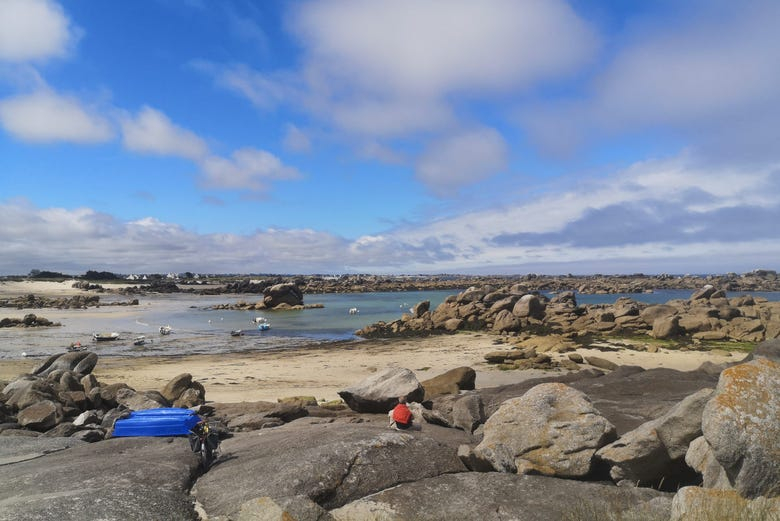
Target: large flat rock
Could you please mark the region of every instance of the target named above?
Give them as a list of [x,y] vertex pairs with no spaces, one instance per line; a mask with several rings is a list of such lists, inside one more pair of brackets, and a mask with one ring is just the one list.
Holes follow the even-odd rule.
[[64,437],[37,437],[15,436],[4,436],[0,444],[0,466],[38,458],[53,453],[68,449],[77,446],[86,444],[86,442],[74,438]]
[[446,473],[465,471],[454,449],[435,440],[425,432],[400,432],[381,425],[366,423],[316,423],[303,419],[277,428],[239,434],[222,442],[223,457],[195,485],[194,494],[211,520],[235,518],[242,504],[252,499],[267,497],[280,502],[293,497],[305,497],[329,510],[364,496],[396,485]]
[[428,521],[504,521],[543,521],[571,519],[668,519],[673,495],[644,488],[621,487],[541,476],[498,473],[461,473],[440,476],[398,486],[361,499],[331,511],[331,515],[338,521],[395,521],[424,519]]
[[117,438],[93,444],[82,444],[32,459],[3,465],[0,474],[0,521],[71,520],[99,519],[106,521],[119,521],[164,519],[169,520],[197,520],[194,505],[188,492],[196,472],[198,461],[190,449],[187,438]]

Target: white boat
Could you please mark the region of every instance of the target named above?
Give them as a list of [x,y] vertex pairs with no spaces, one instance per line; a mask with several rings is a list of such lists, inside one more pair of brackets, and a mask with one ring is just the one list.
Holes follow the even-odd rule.
[[235,337],[244,335],[244,333],[241,329],[237,329],[235,330],[231,330],[230,334]]
[[251,321],[257,325],[257,329],[261,331],[265,331],[270,329],[270,324],[265,317],[257,317]]
[[151,343],[151,340],[147,340],[145,336],[144,335],[140,335],[140,336],[135,337],[133,341],[133,345],[137,346],[141,346],[146,344],[147,343]]
[[359,309],[356,307],[351,307],[348,312],[350,315],[359,314]]
[[160,326],[159,331],[160,335],[167,335],[171,334],[173,328],[169,325],[163,325],[165,326]]
[[117,340],[119,337],[119,333],[115,332],[111,332],[99,333],[95,332],[93,335],[93,340],[98,341],[108,341]]

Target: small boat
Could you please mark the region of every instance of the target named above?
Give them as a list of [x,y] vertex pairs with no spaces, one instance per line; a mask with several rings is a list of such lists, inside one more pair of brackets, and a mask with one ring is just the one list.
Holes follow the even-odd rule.
[[348,312],[350,315],[359,314],[359,309],[356,307],[351,307]]
[[180,408],[158,408],[130,412],[129,417],[116,420],[113,433],[113,437],[142,436],[167,436],[188,435],[190,431],[201,419],[193,410]]
[[234,330],[230,331],[230,335],[234,337],[243,336],[244,334],[244,332],[240,329],[236,329],[238,330]]
[[145,335],[142,335],[135,337],[133,341],[133,345],[137,346],[141,346],[147,344],[145,343],[150,343],[153,341],[146,339]]
[[252,321],[257,325],[257,329],[261,331],[265,331],[270,329],[270,325],[266,318],[264,317],[257,317]]
[[77,341],[70,344],[67,349],[70,352],[74,352],[86,350],[86,346],[81,346],[83,345],[79,342]]
[[105,333],[99,333],[95,332],[97,333],[93,333],[93,340],[98,341],[111,341],[119,339],[119,333],[115,332]]
[[167,335],[171,334],[172,330],[172,329],[170,325],[166,325],[164,326],[160,326],[159,331],[160,335]]

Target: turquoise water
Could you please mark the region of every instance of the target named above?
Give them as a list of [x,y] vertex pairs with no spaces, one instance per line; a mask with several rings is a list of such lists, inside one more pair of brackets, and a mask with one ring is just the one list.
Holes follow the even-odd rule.
[[[305,295],[305,304],[322,304],[323,308],[308,309],[297,311],[237,311],[212,309],[214,305],[261,300],[260,296],[250,295],[230,296],[162,295],[149,298],[141,297],[139,306],[103,306],[97,309],[79,310],[38,309],[32,310],[0,309],[0,316],[19,317],[31,312],[62,323],[62,327],[42,328],[0,328],[0,358],[39,357],[61,352],[72,342],[80,342],[102,356],[123,355],[176,355],[298,348],[329,342],[358,340],[353,332],[367,325],[380,321],[394,321],[420,301],[430,300],[432,310],[450,295],[457,294],[455,290],[428,291]],[[663,303],[673,299],[688,299],[693,292],[689,290],[669,290],[648,294],[577,295],[578,304],[609,304],[622,296],[649,303]],[[120,332],[120,340],[96,343],[91,340],[92,332]],[[258,331],[251,321],[258,316],[266,317],[271,325],[270,331]],[[761,296],[773,301],[780,301],[780,292],[751,292],[752,296]],[[139,347],[133,345],[133,338],[143,334],[150,343]],[[174,329],[171,335],[161,336],[158,331],[160,325],[169,325]],[[244,335],[237,337],[230,336],[230,330],[242,329]],[[356,314],[349,314],[349,309],[355,307],[360,311]]]

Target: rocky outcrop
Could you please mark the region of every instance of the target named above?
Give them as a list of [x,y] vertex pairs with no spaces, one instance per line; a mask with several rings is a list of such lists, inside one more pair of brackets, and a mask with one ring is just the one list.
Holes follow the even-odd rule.
[[[138,305],[138,300],[134,299],[130,301],[114,301],[101,303],[99,295],[79,295],[64,297],[53,297],[37,296],[33,294],[5,299],[0,299],[0,307],[5,307],[21,309],[37,309],[46,308],[69,309],[86,309],[90,307],[97,307],[101,305],[117,306]],[[54,324],[38,323],[37,325],[60,325]],[[41,319],[39,316],[38,320],[40,323]],[[2,319],[5,320],[15,320],[13,319]]]
[[492,286],[472,287],[458,294],[449,297],[433,310],[403,315],[399,320],[371,324],[357,331],[357,335],[369,338],[446,334],[461,330],[480,330],[496,334],[516,336],[557,335],[571,339],[590,335],[603,336],[649,335],[658,339],[671,340],[694,345],[704,342],[734,340],[744,342],[756,342],[780,337],[780,302],[768,302],[764,299],[743,296],[727,299],[723,290],[704,288],[693,293],[690,299],[650,305],[625,298],[618,299],[614,304],[577,305],[574,292],[565,292],[550,299],[539,293],[528,292],[522,283],[498,288]]
[[9,327],[46,327],[61,326],[61,323],[57,322],[55,323],[43,317],[40,317],[34,314],[26,314],[22,319],[14,318],[4,318],[0,319],[0,328]]
[[718,490],[690,486],[679,489],[672,502],[670,521],[683,521],[703,519],[756,520],[772,520],[780,518],[780,498],[769,498],[761,497],[750,500],[739,495],[736,491]]
[[303,293],[297,285],[292,283],[275,284],[264,291],[264,295],[263,302],[266,308],[277,309],[286,307],[290,308],[303,305]]
[[483,440],[473,451],[475,457],[490,464],[495,470],[520,474],[535,473],[565,477],[585,477],[591,472],[591,459],[598,449],[615,439],[615,427],[595,409],[586,395],[561,383],[548,383],[535,386],[521,397],[505,401],[485,423]]
[[421,382],[421,384],[425,390],[425,399],[444,394],[457,394],[462,390],[473,390],[475,387],[476,374],[475,370],[469,367],[458,367],[435,377]]
[[661,485],[673,489],[678,486],[680,481],[690,479],[684,459],[690,443],[701,434],[701,417],[705,405],[712,395],[712,389],[703,389],[684,399],[659,418],[650,421],[623,435],[617,440],[602,448],[596,453],[596,457],[606,462],[610,467],[610,476],[617,482],[627,480],[632,483],[657,487]]
[[91,372],[98,363],[98,356],[93,352],[82,351],[59,354],[48,358],[30,374],[21,376],[4,387],[0,396],[0,433],[20,429],[28,433],[43,433],[47,436],[66,436],[93,441],[102,440],[111,430],[116,419],[129,411],[173,406],[180,407],[197,407],[205,402],[205,388],[188,374],[179,375],[160,392],[155,390],[137,391],[122,383],[102,385]]
[[702,427],[703,434],[717,461],[723,469],[731,486],[743,496],[750,498],[768,494],[780,495],[780,453],[778,441],[780,434],[780,364],[767,358],[758,358],[753,361],[728,368],[722,372],[714,396],[707,404],[703,412]]
[[[423,405],[412,403],[421,430],[402,432],[389,429],[384,407],[378,414],[329,409],[301,397],[282,403],[265,402],[200,405],[197,410],[222,420],[230,431],[222,444],[223,457],[194,483],[196,462],[184,439],[120,438],[86,446],[81,440],[97,441],[127,409],[88,409],[75,416],[77,392],[105,405],[132,396],[167,401],[194,388],[190,375],[181,374],[160,391],[136,392],[124,384],[102,385],[91,373],[77,378],[72,372],[56,369],[43,378],[29,375],[5,386],[0,400],[15,399],[1,409],[17,421],[19,403],[45,408],[49,399],[66,419],[44,433],[0,423],[0,437],[14,443],[0,443],[0,519],[73,519],[82,517],[108,519],[239,519],[269,516],[303,519],[583,519],[669,519],[672,495],[647,487],[641,476],[658,476],[656,458],[676,462],[678,475],[662,474],[667,481],[687,485],[681,453],[690,466],[704,474],[704,487],[718,485],[706,476],[710,467],[720,469],[723,487],[761,491],[761,484],[772,481],[772,445],[762,446],[749,425],[764,413],[775,414],[773,397],[755,397],[762,385],[777,397],[773,381],[777,363],[761,355],[753,361],[724,370],[716,396],[708,398],[718,372],[653,370],[622,366],[608,373],[591,369],[490,389],[459,390],[457,394],[439,394]],[[736,475],[704,434],[698,437],[697,425],[706,424],[701,405],[715,409],[744,452]],[[760,500],[746,501],[741,490],[682,489],[675,500],[681,518],[727,494],[739,514],[767,506]],[[622,473],[615,480],[639,477],[639,488],[606,484],[600,466],[606,461]],[[615,436],[615,431],[623,433],[621,441],[598,451],[599,459],[593,454]],[[619,458],[617,453],[633,444],[637,449],[631,458]],[[399,370],[377,374],[391,382]],[[718,412],[721,405],[746,416]],[[387,394],[396,399],[404,392],[395,388]],[[555,477],[520,475],[514,473],[545,473]],[[69,405],[56,400],[70,392]]]
[[392,409],[398,402],[398,397],[405,397],[408,402],[419,402],[423,400],[425,391],[413,372],[408,369],[400,368],[387,368],[348,388],[338,392],[339,395],[351,409],[357,412],[385,413]]

